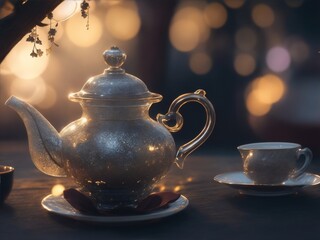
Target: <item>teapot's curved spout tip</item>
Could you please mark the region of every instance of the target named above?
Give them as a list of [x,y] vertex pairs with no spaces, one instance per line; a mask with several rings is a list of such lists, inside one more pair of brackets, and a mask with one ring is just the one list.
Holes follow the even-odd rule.
[[11,107],[17,104],[19,100],[18,98],[12,95],[13,96],[11,96],[6,100],[5,105]]
[[183,169],[184,165],[184,163],[185,159],[183,158],[176,157],[175,162],[177,166],[181,169]]

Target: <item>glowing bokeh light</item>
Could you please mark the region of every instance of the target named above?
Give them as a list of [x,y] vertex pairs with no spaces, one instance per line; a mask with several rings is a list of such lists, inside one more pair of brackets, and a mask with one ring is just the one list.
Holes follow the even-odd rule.
[[[33,46],[33,44],[29,42],[26,42],[27,34],[10,52],[5,59],[2,64],[4,69],[8,70],[14,75],[22,79],[32,79],[37,77],[41,75],[46,69],[49,63],[49,59],[44,52],[43,57],[34,58],[30,56]],[[38,28],[38,34],[40,35],[40,39],[46,39],[47,37],[46,32],[42,29]],[[40,48],[45,52],[45,46],[41,44]]]
[[178,50],[183,52],[187,52],[192,50],[196,48],[200,42],[206,42],[210,35],[210,29],[205,23],[203,16],[203,12],[198,7],[190,5],[186,5],[188,6],[181,7],[175,14],[171,23],[169,33],[169,37],[172,45]]
[[290,65],[291,61],[291,58],[289,53],[288,50],[282,47],[272,47],[267,53],[266,59],[267,65],[272,71],[277,72],[282,72],[288,69]]
[[260,27],[263,28],[269,27],[273,24],[275,20],[275,16],[274,12],[272,8],[265,4],[259,4],[255,6],[254,7],[252,11],[252,18],[255,24]]
[[285,91],[285,86],[283,82],[280,78],[275,75],[271,74],[266,75],[256,79],[252,82],[252,86],[251,93],[255,96],[256,100],[262,103],[267,104],[272,104],[280,100],[283,95]]
[[51,194],[54,196],[58,196],[62,195],[64,190],[65,190],[65,187],[64,186],[60,184],[57,184],[53,186],[51,190]]
[[45,97],[37,104],[40,108],[44,109],[48,109],[52,107],[56,102],[57,98],[57,94],[55,90],[55,89],[50,86],[46,86]]
[[88,31],[85,26],[86,24],[85,20],[79,15],[78,14],[69,19],[66,23],[66,27],[65,30],[67,34],[68,37],[72,43],[80,47],[88,47],[93,45],[97,43],[100,39],[102,35],[102,25],[99,19],[91,13],[90,16],[90,27]]
[[176,13],[174,17],[174,20],[181,20],[192,21],[196,24],[199,29],[200,35],[200,41],[203,42],[207,41],[210,35],[210,30],[208,26],[206,24],[203,15],[203,11],[199,7],[191,5],[187,5],[179,9]]
[[10,94],[15,95],[29,103],[34,104],[39,104],[46,96],[46,85],[42,78],[37,78],[33,79],[16,79],[10,83]]
[[225,4],[229,7],[235,9],[240,8],[245,2],[245,0],[224,0]]
[[239,54],[235,57],[234,66],[234,67],[237,73],[242,76],[247,76],[253,73],[256,67],[256,62],[254,58],[254,57],[249,54]]
[[270,110],[272,105],[259,102],[256,96],[253,92],[250,92],[247,97],[246,100],[246,105],[247,109],[251,115],[258,117],[259,117],[266,115]]
[[161,192],[165,190],[166,190],[166,186],[164,184],[160,184],[157,186],[159,190],[159,192]]
[[184,20],[182,19],[178,19],[180,20],[174,20],[170,27],[169,36],[171,42],[174,47],[180,51],[185,52],[187,52],[193,50],[198,44],[200,40],[200,30],[198,26],[194,22],[194,21],[188,19]]
[[192,182],[194,179],[192,177],[188,177],[187,180],[187,182]]
[[235,40],[237,47],[241,50],[247,51],[252,50],[254,49],[257,43],[257,36],[255,32],[252,28],[246,27],[245,27],[238,29],[235,36]]
[[210,57],[207,53],[201,52],[195,52],[197,53],[193,53],[190,57],[189,62],[190,69],[195,73],[200,75],[208,73],[211,69],[212,65],[212,61]]
[[135,6],[130,8],[130,4],[126,6],[118,5],[113,6],[107,11],[105,21],[106,27],[110,34],[117,39],[122,40],[129,40],[133,38],[137,35],[139,31],[141,26],[141,22],[140,17]]
[[175,192],[177,192],[181,190],[181,186],[177,185],[179,186],[175,186],[173,190]]
[[220,28],[225,25],[225,24],[227,20],[228,16],[227,12],[225,8],[222,4],[216,2],[208,4],[204,10],[204,16],[206,23],[212,28],[216,28],[214,29]]
[[248,88],[248,93],[246,97],[246,106],[249,112],[254,116],[263,116],[267,114],[270,110],[273,104],[279,101],[284,95],[286,88],[283,80],[279,77],[273,74],[268,74],[261,77],[254,79]]
[[64,0],[66,1],[61,2],[54,10],[52,13],[53,15],[53,19],[56,21],[61,22],[59,21],[64,21],[71,17],[76,13],[78,9],[78,5],[79,5],[82,3],[78,1],[68,1]]
[[256,79],[252,84],[252,92],[256,95],[260,102],[268,104],[272,104],[277,102],[281,99],[284,94],[285,90],[285,85],[282,79],[279,77],[273,74],[268,74]]

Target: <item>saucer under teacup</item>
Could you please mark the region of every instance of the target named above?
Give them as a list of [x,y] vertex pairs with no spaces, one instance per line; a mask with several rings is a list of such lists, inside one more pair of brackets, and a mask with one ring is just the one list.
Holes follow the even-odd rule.
[[257,184],[252,180],[246,176],[243,172],[240,171],[236,172],[232,172],[220,174],[214,177],[214,180],[222,184],[224,184],[238,190],[242,194],[258,196],[281,196],[296,193],[299,189],[307,187],[314,186],[320,184],[320,176],[310,173],[305,173],[299,177],[293,179],[289,179],[282,183],[276,184]]
[[62,216],[73,219],[81,221],[97,223],[113,224],[126,223],[131,223],[143,221],[147,221],[159,219],[170,216],[179,212],[185,209],[188,205],[189,201],[186,197],[182,195],[174,202],[168,204],[168,207],[160,209],[146,213],[141,214],[115,215],[94,215],[81,213],[81,212],[71,206],[62,195],[60,196],[48,195],[43,199],[41,203],[44,209],[45,209],[49,212]]

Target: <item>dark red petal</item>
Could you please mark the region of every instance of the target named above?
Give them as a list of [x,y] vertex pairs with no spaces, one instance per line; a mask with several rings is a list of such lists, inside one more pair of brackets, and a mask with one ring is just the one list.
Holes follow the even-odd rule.
[[92,201],[86,196],[80,192],[75,189],[71,189],[68,189],[63,192],[64,197],[70,204],[73,207],[81,212],[86,213],[97,213],[97,210],[94,205]]

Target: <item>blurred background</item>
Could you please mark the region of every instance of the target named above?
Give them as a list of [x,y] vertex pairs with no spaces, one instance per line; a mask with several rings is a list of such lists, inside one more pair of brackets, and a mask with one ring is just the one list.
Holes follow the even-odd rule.
[[[320,0],[190,0],[155,0],[151,1],[139,0],[97,0],[86,1],[90,4],[89,18],[82,18],[80,11],[81,1],[64,1],[54,12],[52,24],[57,31],[55,41],[59,46],[52,45],[50,54],[46,55],[46,49],[50,49],[50,43],[47,39],[49,27],[37,27],[37,32],[43,44],[39,47],[45,53],[40,57],[30,57],[34,44],[26,41],[26,35],[15,47],[0,66],[0,102],[4,103],[10,95],[15,95],[34,105],[52,124],[59,131],[70,122],[82,116],[80,105],[69,101],[67,97],[69,93],[79,91],[89,77],[102,73],[106,66],[102,57],[102,52],[115,44],[128,54],[124,67],[127,73],[137,76],[146,83],[150,91],[162,94],[165,100],[152,106],[150,113],[153,117],[158,113],[166,113],[171,102],[179,95],[199,89],[205,89],[216,110],[217,117],[216,126],[212,135],[201,149],[206,150],[236,151],[236,145],[258,141],[284,141],[297,142],[310,147],[316,155],[320,153],[320,71]],[[195,103],[186,105],[180,110],[185,120],[184,128],[180,132],[173,135],[178,144],[188,141],[200,132],[205,122],[205,111]],[[26,140],[27,136],[22,122],[15,112],[0,103],[0,140]],[[0,18],[11,12],[8,4],[0,9]],[[48,18],[43,21],[49,23]]]

